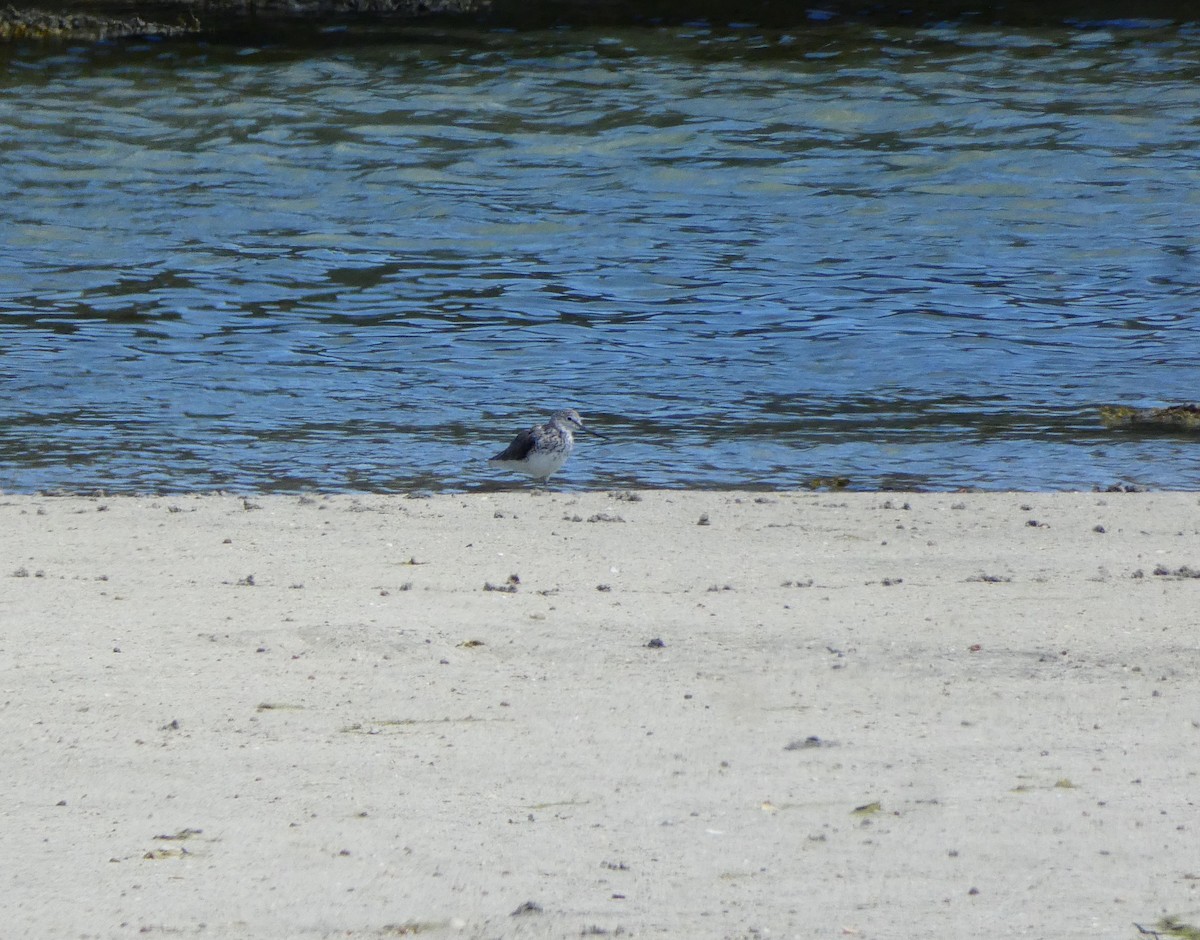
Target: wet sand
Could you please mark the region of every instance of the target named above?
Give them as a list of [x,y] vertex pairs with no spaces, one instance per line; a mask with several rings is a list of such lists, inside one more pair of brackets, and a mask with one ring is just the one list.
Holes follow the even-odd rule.
[[0,496],[0,721],[5,769],[0,904],[6,935],[26,937],[208,936],[226,938],[389,937],[1134,937],[1172,917],[1200,924],[1200,503],[1196,494],[777,494],[682,492],[551,494],[520,492],[426,498],[336,496],[101,498]]

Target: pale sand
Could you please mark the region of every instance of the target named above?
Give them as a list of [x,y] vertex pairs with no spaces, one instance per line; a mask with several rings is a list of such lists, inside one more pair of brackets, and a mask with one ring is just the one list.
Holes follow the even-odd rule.
[[[230,938],[636,936],[640,937],[1131,938],[1169,914],[1200,923],[1200,581],[1179,568],[1200,569],[1200,502],[1195,494],[769,494],[686,492],[575,495],[516,492],[426,499],[253,497],[81,498],[0,496],[0,936],[26,938],[166,936]],[[519,577],[515,594],[483,589]]]

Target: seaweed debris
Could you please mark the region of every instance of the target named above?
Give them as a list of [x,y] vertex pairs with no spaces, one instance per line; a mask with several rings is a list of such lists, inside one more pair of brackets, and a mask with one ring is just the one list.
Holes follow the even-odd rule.
[[1100,406],[1100,417],[1105,426],[1112,429],[1126,429],[1142,431],[1174,433],[1181,432],[1200,433],[1200,404],[1182,404],[1159,408],[1143,409],[1117,405]]

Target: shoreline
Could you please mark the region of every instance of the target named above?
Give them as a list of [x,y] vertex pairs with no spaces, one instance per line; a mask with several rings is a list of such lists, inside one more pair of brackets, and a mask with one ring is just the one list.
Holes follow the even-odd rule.
[[13,933],[26,936],[429,937],[925,937],[932,935],[1128,936],[1169,923],[1200,924],[1200,873],[1194,861],[1200,729],[1200,650],[1193,623],[1200,604],[1200,497],[1195,493],[771,493],[657,490],[602,493],[500,492],[415,498],[367,495],[0,496],[0,729],[8,758],[7,855],[0,906]]
[[1163,495],[1200,495],[1192,486],[1161,486],[1119,480],[1108,485],[1094,484],[1088,487],[1015,489],[1006,487],[857,488],[847,477],[819,477],[789,488],[771,488],[749,482],[744,486],[643,486],[621,483],[577,488],[556,479],[547,487],[514,473],[458,490],[437,490],[416,484],[410,488],[347,489],[297,487],[293,489],[257,489],[253,486],[215,486],[210,489],[113,489],[99,485],[77,490],[56,486],[35,490],[0,490],[0,498],[68,500],[72,499],[175,500],[196,498],[266,500],[392,499],[415,500],[517,496],[578,498],[595,497],[621,500],[649,493],[674,495],[701,494],[739,498],[787,498],[809,496],[840,496],[892,498],[973,496],[996,497]]

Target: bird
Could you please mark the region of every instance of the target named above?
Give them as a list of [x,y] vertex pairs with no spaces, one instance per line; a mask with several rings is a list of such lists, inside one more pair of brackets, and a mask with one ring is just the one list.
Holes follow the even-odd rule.
[[527,475],[535,480],[545,480],[562,467],[572,452],[574,445],[573,432],[586,430],[578,412],[572,408],[555,412],[545,424],[538,424],[519,432],[507,448],[489,459],[489,463]]

